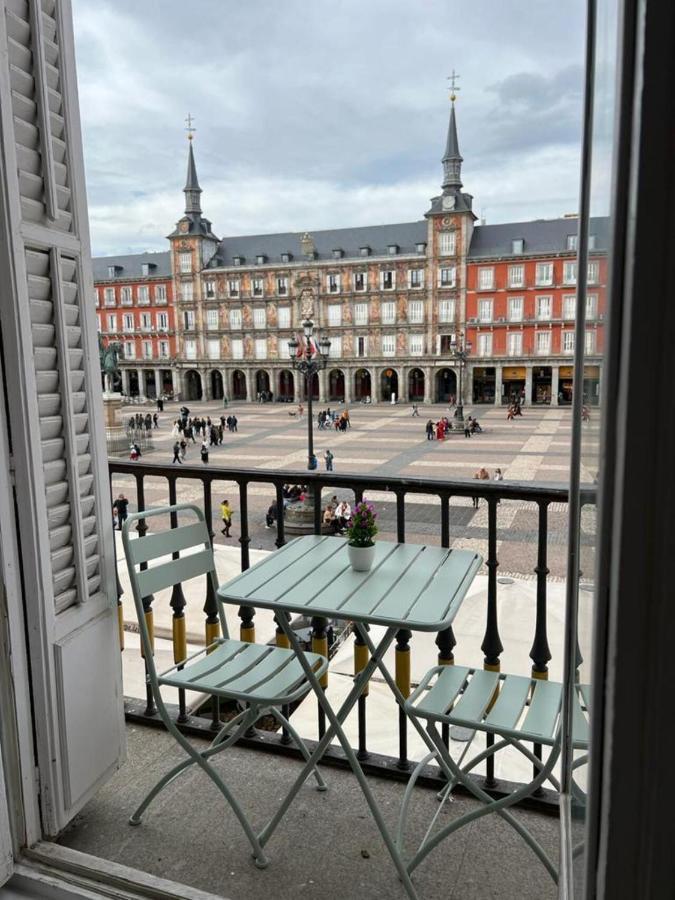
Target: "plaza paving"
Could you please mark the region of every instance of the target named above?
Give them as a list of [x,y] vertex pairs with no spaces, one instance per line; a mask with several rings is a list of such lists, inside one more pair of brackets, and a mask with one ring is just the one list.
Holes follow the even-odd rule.
[[[565,484],[568,480],[572,414],[569,408],[526,407],[523,416],[508,422],[505,409],[492,407],[467,407],[464,412],[476,415],[485,430],[469,439],[453,433],[444,441],[427,441],[425,433],[425,421],[450,414],[445,406],[420,406],[420,417],[412,417],[410,405],[350,406],[351,427],[345,434],[314,428],[315,451],[323,468],[323,454],[328,447],[334,454],[334,472],[456,480],[470,479],[481,465],[491,473],[499,466],[507,482],[535,482]],[[300,481],[307,459],[307,420],[290,415],[297,407],[275,404],[231,404],[226,412],[238,415],[238,433],[225,433],[223,446],[210,448],[209,466],[247,467],[289,471],[289,481]],[[499,574],[532,577],[536,561],[537,510],[534,504],[517,501],[502,501],[498,511],[498,542]],[[484,502],[475,510],[470,499],[452,498],[449,529],[453,547],[471,547],[487,554],[487,508]],[[440,507],[437,498],[410,494],[406,500],[406,537],[411,541],[434,543],[440,542]],[[214,495],[214,529],[217,543],[235,544],[239,535],[237,486],[224,482]],[[277,529],[265,529],[264,512],[275,497],[272,487],[255,483],[249,487],[249,526],[252,549],[273,549]],[[549,510],[548,566],[552,580],[564,578],[566,561],[567,504],[552,504]],[[180,404],[167,404],[153,435],[154,449],[143,455],[143,460],[171,463],[174,438],[170,432]],[[599,411],[593,409],[591,422],[584,425],[585,464],[581,479],[592,483],[598,449]],[[395,539],[395,501],[391,494],[371,492],[368,496],[377,503],[382,538]],[[595,518],[592,509],[582,512],[582,570],[591,573]],[[217,503],[226,495],[235,509],[233,537],[228,541],[220,535]],[[167,503],[166,481],[146,478],[146,503],[158,505]],[[188,404],[192,414],[216,419],[224,412],[220,402]],[[179,483],[179,499],[202,502],[202,487],[187,480]],[[113,484],[113,492],[125,491],[134,509],[135,479],[116,475]],[[189,445],[187,461],[199,465],[199,442]],[[154,411],[154,405],[123,408],[122,417],[125,422],[133,411]]]

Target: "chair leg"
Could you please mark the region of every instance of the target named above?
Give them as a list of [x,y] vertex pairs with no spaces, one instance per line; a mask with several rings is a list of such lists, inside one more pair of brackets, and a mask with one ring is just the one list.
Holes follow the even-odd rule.
[[[286,729],[300,751],[305,761],[308,762],[311,756],[309,750],[297,731],[291,724],[289,720],[276,708],[274,708],[274,715]],[[318,791],[326,791],[328,788],[316,764],[313,769],[314,778],[316,778]]]

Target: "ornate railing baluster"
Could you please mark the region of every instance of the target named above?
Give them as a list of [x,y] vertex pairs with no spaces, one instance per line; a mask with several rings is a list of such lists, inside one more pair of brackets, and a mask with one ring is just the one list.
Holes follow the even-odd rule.
[[[369,756],[367,748],[367,720],[366,716],[367,706],[367,698],[369,691],[369,684],[366,683],[357,702],[358,720],[358,745],[357,758],[361,760],[366,760]],[[358,675],[366,666],[369,660],[369,653],[366,642],[362,638],[358,632],[355,634],[354,647],[354,676]],[[369,630],[369,626],[365,625],[366,630]]]
[[[410,647],[409,641],[413,633],[407,629],[399,629],[396,634],[395,665],[395,682],[405,699],[411,694],[411,670]],[[399,707],[398,711],[399,719],[399,757],[397,764],[398,769],[406,770],[410,768],[407,745],[407,728],[408,722],[407,717],[403,709]]]
[[[153,655],[155,650],[154,637],[154,616],[152,606],[155,597],[151,594],[142,598],[145,620]],[[142,473],[135,473],[137,498],[137,508],[139,512],[146,510],[144,490],[144,477]],[[146,676],[146,703],[145,716],[153,716],[157,712],[149,681]],[[148,530],[146,520],[143,518],[138,520],[136,528],[139,537],[144,537]],[[140,564],[140,570],[147,570],[147,561]],[[145,656],[141,642],[141,654],[145,660]]]
[[[207,575],[205,589],[205,601],[203,610],[206,615],[205,626],[205,639],[207,648],[220,638],[220,623],[217,598],[211,578]],[[212,548],[214,535],[213,526],[212,491],[212,484],[210,479],[206,478],[203,482],[204,515]],[[220,698],[211,695],[211,726],[213,730],[219,730],[221,726],[220,717]]]
[[[312,617],[311,622],[312,631],[311,644],[311,648],[312,652],[322,655],[328,659],[329,658],[328,643],[328,622],[326,618],[320,617]],[[318,712],[318,728],[319,740],[325,734],[325,712],[321,705],[317,702]],[[328,671],[319,679],[320,686],[325,689],[328,685]]]
[[[246,571],[250,566],[250,559],[249,548],[250,540],[248,524],[248,497],[247,492],[248,482],[240,480],[239,485],[240,516],[241,571]],[[255,627],[254,623],[255,611],[252,606],[240,606],[237,614],[241,618],[240,640],[255,643]]]
[[[547,554],[548,502],[539,500],[538,507],[538,530],[537,563],[535,569],[537,581],[536,614],[535,631],[530,656],[533,662],[531,674],[532,678],[548,680],[548,662],[551,658],[547,635],[547,577],[549,570],[547,563]],[[542,756],[542,744],[533,744],[533,751],[539,760]],[[538,773],[538,768],[533,764],[533,772],[536,777]],[[542,794],[542,787],[536,792]]]
[[396,509],[397,531],[397,540],[400,544],[405,542],[405,493],[401,491],[396,491]]
[[[322,531],[322,487],[320,482],[316,482],[313,487],[313,496],[314,500],[313,505],[313,524],[314,534],[320,535]],[[312,487],[310,486],[310,491],[312,491]]]
[[[487,499],[488,507],[488,557],[486,564],[488,571],[488,588],[486,629],[481,648],[485,656],[484,663],[484,669],[491,671],[500,671],[500,655],[503,650],[498,627],[497,594],[497,570],[499,563],[497,557],[497,498],[490,495]],[[486,761],[486,784],[491,787],[496,783],[494,777],[494,758],[491,754]],[[493,736],[487,735],[487,745],[491,746],[494,741]]]
[[[125,649],[124,628],[124,615],[123,606],[121,598],[124,594],[119,575],[116,544],[116,537],[114,533],[114,518],[113,521],[113,549],[114,563],[116,582],[117,609],[118,623],[118,634],[121,653]],[[112,480],[112,473],[109,472],[109,482],[111,502],[114,502]],[[121,531],[121,523],[118,519],[118,524]]]
[[[437,661],[439,665],[454,665],[454,655],[453,650],[456,644],[456,639],[451,625],[450,627],[438,633],[435,643],[438,648],[439,652]],[[441,510],[441,547],[449,548],[450,543],[449,520],[450,495],[440,494]],[[449,743],[449,736],[450,730],[447,724],[442,725],[442,737],[447,747]]]
[[276,521],[277,529],[277,535],[275,545],[278,549],[286,543],[285,536],[285,531],[284,512],[285,514],[283,491],[281,483],[277,483],[275,487],[276,489],[276,501],[277,517]]
[[[185,613],[186,601],[181,583],[173,585],[170,605],[173,611],[172,624],[172,637],[174,661],[177,665],[187,658],[187,642]],[[179,705],[178,722],[186,722],[188,718],[187,714],[185,690],[179,687],[178,692]],[[176,478],[170,476],[168,480],[169,500],[169,505],[173,506],[177,504]],[[170,514],[170,524],[172,529],[178,528],[178,517],[176,512]],[[172,559],[179,559],[180,553],[175,550],[172,554]],[[182,670],[183,665],[177,667]]]

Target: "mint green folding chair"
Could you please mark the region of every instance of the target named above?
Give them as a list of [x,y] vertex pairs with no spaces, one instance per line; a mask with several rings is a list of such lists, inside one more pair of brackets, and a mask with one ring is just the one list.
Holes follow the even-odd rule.
[[[143,603],[143,597],[203,575],[211,579],[214,595],[218,584],[211,541],[202,510],[190,503],[157,508],[130,515],[124,523],[122,534],[124,548],[138,620],[148,680],[160,716],[166,727],[189,757],[172,768],[154,786],[130,818],[130,824],[139,825],[144,812],[161,790],[192,765],[198,765],[211,779],[230,805],[251,845],[256,866],[264,869],[268,861],[253,829],[232,791],[208,761],[211,757],[233,745],[265,714],[272,713],[288,731],[306,761],[311,757],[306,746],[279,707],[301,699],[311,688],[294,650],[238,641],[229,637],[223,605],[219,603],[219,617],[223,637],[161,673],[156,672]],[[183,735],[169,716],[160,690],[163,686],[193,691],[236,702],[239,712],[220,729],[207,749],[196,749]],[[161,516],[174,516],[177,526],[141,537],[132,536],[131,529],[141,519],[147,520]],[[318,677],[326,671],[329,662],[322,655],[309,653],[305,657]],[[315,767],[313,772],[319,790],[326,790],[326,784]]]
[[[489,813],[498,813],[516,830],[541,860],[557,884],[558,870],[545,850],[528,829],[509,812],[509,808],[535,792],[547,780],[559,791],[560,785],[552,772],[561,752],[561,739],[563,687],[561,683],[452,665],[433,667],[405,703],[406,713],[413,719],[426,721],[426,729],[435,749],[422,759],[411,775],[400,811],[397,845],[402,850],[404,831],[414,785],[425,766],[435,758],[449,782],[439,796],[442,801],[447,800],[456,784],[460,783],[483,804],[448,823],[432,835],[432,831],[442,807],[438,809],[419,847],[406,866],[410,874],[438,844],[459,828]],[[532,780],[500,799],[494,799],[470,777],[471,770],[485,759],[509,746],[515,748],[532,763],[536,772]],[[471,745],[470,740],[458,760],[453,759],[438,729],[442,725],[460,727],[494,736],[495,741],[462,765],[463,759]],[[576,684],[574,696],[573,748],[587,752],[574,761],[574,769],[588,762],[590,686]],[[543,761],[526,744],[542,745],[551,748],[547,759]],[[583,802],[583,792],[575,788],[576,799]],[[584,846],[580,843],[574,850],[575,856]]]

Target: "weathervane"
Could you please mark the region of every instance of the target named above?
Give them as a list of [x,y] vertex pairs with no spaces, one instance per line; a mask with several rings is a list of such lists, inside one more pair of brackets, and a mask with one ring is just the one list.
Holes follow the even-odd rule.
[[461,76],[455,72],[453,67],[452,74],[446,79],[451,83],[450,98],[453,103],[456,99],[456,95],[460,88],[456,83]]
[[188,140],[193,140],[193,135],[196,130],[193,125],[194,119],[189,112],[185,120],[187,126],[186,130],[188,134]]

